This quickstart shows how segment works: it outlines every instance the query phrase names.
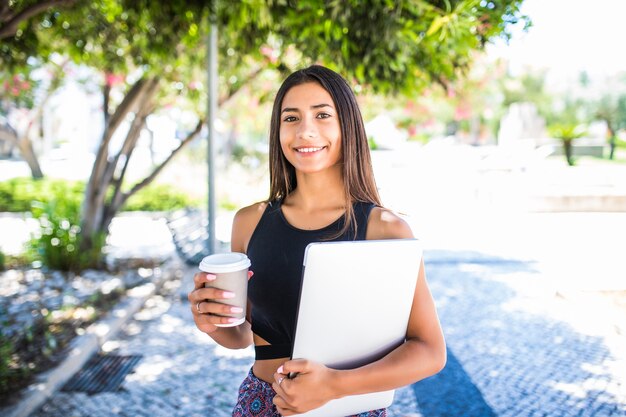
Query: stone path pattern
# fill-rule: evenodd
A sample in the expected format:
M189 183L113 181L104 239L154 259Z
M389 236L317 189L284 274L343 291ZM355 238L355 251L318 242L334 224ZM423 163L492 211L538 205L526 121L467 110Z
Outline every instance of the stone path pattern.
M396 400L389 411L389 417L476 416L528 417L545 416L571 417L626 416L624 335L616 334L610 322L581 325L581 309L566 300L557 297L533 262L483 256L469 252L460 253L431 251L427 254L427 274L446 335L449 349L466 374L468 383L456 384L444 376L435 389L423 388L430 380L397 390ZM121 391L88 396L81 393L58 392L34 417L90 417L229 416L236 397L237 389L252 363L252 350L232 351L220 347L195 329L187 304L174 283L162 296L154 297L126 328L123 335L104 347L118 354L144 354L135 372L128 376ZM477 389L489 413L474 414L476 397L471 391Z

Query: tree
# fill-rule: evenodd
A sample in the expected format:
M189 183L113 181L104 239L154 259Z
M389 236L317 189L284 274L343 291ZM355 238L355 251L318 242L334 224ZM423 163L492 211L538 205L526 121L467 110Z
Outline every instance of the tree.
M0 71L0 84L3 88L0 92L0 141L5 141L18 148L22 156L30 168L32 177L36 179L44 177L32 140L33 132L40 121L45 107L52 95L59 87L63 80L63 74L67 63L67 59L59 63L50 62L44 66L40 66L38 62L33 66L29 65L17 71ZM48 78L43 85L41 81L33 79L31 75L34 70L43 70L47 72Z
M149 183L176 154L200 132L203 122L203 105L207 90L190 87L198 84L205 62L204 39L210 14L220 27L220 102L225 103L244 86L266 71L285 72L315 62L321 62L346 75L361 88L379 92L416 94L432 82L446 86L470 67L473 51L482 49L488 40L496 36L508 36L508 25L518 20L521 0L505 0L498 2L471 0L338 1L314 0L294 2L289 0L221 2L185 1L152 2L145 0L102 0L98 2L80 2L73 8L48 12L29 22L30 31L25 31L15 42L28 38L37 44L41 56L53 50L66 50L74 61L100 69L102 73L103 116L105 127L85 196L82 215L82 245L85 250L97 241L97 235L106 233L111 220L130 195ZM142 180L128 188L124 179L133 150L147 117L165 103L186 95L192 98L198 111L198 123L176 150ZM124 143L117 154L110 149L111 138L125 120L131 121ZM123 98L116 103L111 94L116 89L123 92ZM122 81L116 87L114 80Z
M584 137L587 133L586 126L589 118L584 105L584 101L578 98L573 98L567 94L560 103L561 107L555 110L548 122L548 131L551 136L560 140L563 146L564 155L569 166L573 166L575 162L573 158L573 144L574 140Z
M46 0L32 1L24 0L20 1L0 0L0 40L15 37L20 29L20 25L24 22L53 7L72 5L77 0Z
M626 94L622 94L616 97L613 95L607 94L600 98L595 104L595 117L603 121L607 124L608 134L608 139L610 148L609 159L614 159L614 156L618 131L626 128Z
M586 136L586 131L583 125L569 122L571 123L553 124L548 129L551 136L557 139L561 140L566 161L569 166L573 166L575 162L573 158L573 140Z

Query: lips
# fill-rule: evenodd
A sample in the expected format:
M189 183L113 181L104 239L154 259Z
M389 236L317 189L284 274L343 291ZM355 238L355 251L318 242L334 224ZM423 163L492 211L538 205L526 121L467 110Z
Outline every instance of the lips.
M295 151L299 153L312 153L317 152L325 148L325 146L321 146L323 147L308 147L294 148Z

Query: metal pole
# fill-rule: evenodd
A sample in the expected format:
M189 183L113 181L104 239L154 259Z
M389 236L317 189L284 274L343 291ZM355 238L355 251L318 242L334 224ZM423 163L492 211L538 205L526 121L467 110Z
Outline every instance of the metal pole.
M210 255L216 252L215 218L216 205L215 198L215 185L214 170L215 162L214 147L216 138L215 121L217 114L217 90L218 86L217 67L217 24L213 9L209 15L209 32L207 49L208 63L208 102L207 115L208 137L208 153L207 157L208 161L208 235L207 248Z

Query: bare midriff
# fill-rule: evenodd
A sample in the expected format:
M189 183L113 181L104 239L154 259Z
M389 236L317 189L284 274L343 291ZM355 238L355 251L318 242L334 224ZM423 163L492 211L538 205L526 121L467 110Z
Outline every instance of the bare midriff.
M282 364L291 358L285 357L287 358L283 358L260 360L256 360L253 365L253 372L256 377L271 384L274 382L274 374L277 370ZM255 334L253 335L254 345L257 346L265 346L270 344L262 338Z

